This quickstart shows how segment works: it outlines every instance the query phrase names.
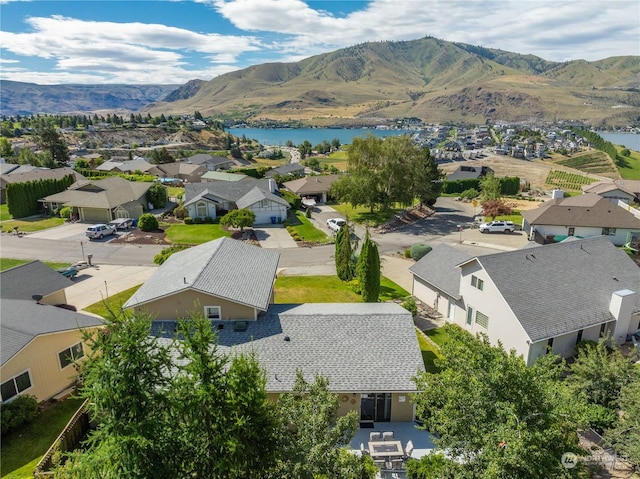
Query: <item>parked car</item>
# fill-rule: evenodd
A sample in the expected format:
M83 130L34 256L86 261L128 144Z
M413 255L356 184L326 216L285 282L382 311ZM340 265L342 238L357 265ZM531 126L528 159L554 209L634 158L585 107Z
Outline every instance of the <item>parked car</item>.
M342 226L346 224L345 220L341 218L332 218L328 220L327 221L327 227L332 231L337 233L340 229Z
M69 267L57 269L57 273L58 272L64 276L71 279L78 275L78 270L72 266Z
M488 223L482 223L479 228L481 233L488 233L495 232L510 233L515 231L515 226L513 222L509 221L496 220Z
M90 265L89 265L87 261L79 261L72 265L72 266L79 271L85 269L89 268Z
M90 239L94 239L98 238L101 239L105 236L108 236L116 233L116 229L114 226L105 224L98 224L89 227L86 232L86 236Z
M114 220L113 220L108 223L108 225L115 227L117 229L124 229L124 230L128 229L132 226L133 222L133 218L118 218Z

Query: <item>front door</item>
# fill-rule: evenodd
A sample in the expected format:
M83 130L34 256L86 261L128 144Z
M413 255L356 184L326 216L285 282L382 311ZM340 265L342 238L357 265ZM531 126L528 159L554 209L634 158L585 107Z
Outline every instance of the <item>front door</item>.
M361 422L389 422L391 415L391 393L370 393L361 395Z
M448 318L452 320L454 320L455 312L455 301L451 299L449 301L449 305Z

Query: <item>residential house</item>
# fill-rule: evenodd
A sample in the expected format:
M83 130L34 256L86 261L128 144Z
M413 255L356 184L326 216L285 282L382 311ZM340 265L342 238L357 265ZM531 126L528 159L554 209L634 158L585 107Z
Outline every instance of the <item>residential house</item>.
M137 171L147 174L157 176L161 176L161 173L158 169L158 165L151 164L144 158L137 156L129 160L128 157L114 157L96 167L96 171L102 171L118 173L124 173L131 174Z
M290 175L294 175L302 178L305 174L305 168L303 164L297 163L288 163L271 169L265 173L265 176L269 178L273 177L277 175L283 176Z
M409 394L417 392L411 377L425 370L410 313L400 306L392 303L322 304L274 304L273 288L280 254L227 238L222 238L172 255L123 307L135 310L148 310L156 319L151 330L157 336L171 338L176 328L176 319L188 317L190 311L202 312L216 330L220 353L254 353L266 372L266 388L270 398L275 399L282 392L291 391L298 371L309 381L319 374L329 378L329 388L340 398L339 414L357 411L362 425L388 421L411 421L415 418Z
M523 231L538 242L551 242L561 240L569 236L573 236L585 238L604 235L615 245L622 245L630 241L635 236L640 235L640 219L627 209L612 203L608 199L593 193L588 193L578 196L552 199L544 203L538 208L521 212L523 219Z
M470 254L447 244L443 243L435 246L435 248L408 269L413 274L412 295L431 307L444 317L450 320L454 319L456 309L464 309L460 292L460 272L455 266L472 258Z
M204 183L191 183L186 185L183 204L191 218L203 218L208 217L213 218L226 214L229 210L246 208L254 212L256 216L255 224L280 223L286 219L289 206L288 202L276 194L277 190L275 180L257 180L248 178L240 181L211 181Z
M32 181L36 181L50 179L61 179L68 175L73 176L75 181L85 180L85 177L71 168L67 167L50 169L48 168L35 167L30 165L10 165L19 167L11 169L8 173L3 173L0 177L0 204L6 203L6 188L8 183L24 183Z
M312 198L321 203L326 203L329 197L330 191L332 184L340 178L338 175L313 175L283 183L283 187L292 192L302 197Z
M77 376L74 361L83 357L88 350L81 330L89 331L102 327L102 318L79 313L55 306L66 303L65 288L72 284L71 280L38 261L34 261L0 272L0 292L2 319L0 323L1 339L0 390L3 403L21 394L34 395L38 401L48 400L66 390L75 383Z
M161 178L168 178L181 180L183 182L188 182L193 183L202 181L202 177L209 171L205 166L201 165L182 162L174 162L172 163L168 163L157 165L157 169L158 171L157 176Z
M204 166L207 170L212 171L228 169L232 168L235 165L234 160L228 158L206 154L197 154L187 158L185 161L191 164Z
M628 204L640 203L640 181L617 179L615 180L606 180L595 182L589 185L584 185L582 188L583 193L593 193L609 199L615 203L618 201L623 201Z
M148 206L146 198L146 193L153 184L149 182L131 182L116 176L103 179L96 179L78 181L69 187L66 191L45 197L39 201L47 205L50 210L63 207L71 207L73 214L77 214L81 221L104 223L111 221L116 218L138 218Z
M603 236L475 257L463 261L455 266L459 276L459 289L457 293L449 291L448 296L456 299L454 315L448 314L446 319L473 333L485 333L493 344L502 343L507 350L514 349L529 365L549 350L564 357L574 354L576 343L582 340L597 340L601 335L610 334L617 343L624 343L628 334L640 329L640 276L638 267L624 252L619 250ZM451 274L445 274L441 282L435 274L426 281L417 273L436 266L433 261L444 258L449 266L457 259L450 250L443 250L442 256L430 258L436 248L413 267L414 281L414 293L418 299L430 300L434 294L451 288ZM447 253L453 254L448 260Z
M457 169L446 177L446 181L451 181L473 179L478 179L482 177L490 174L494 174L494 170L489 167L485 166L476 166L462 165L457 167Z
M244 180L249 178L248 175L237 173L230 173L222 171L208 171L202 175L201 180L202 182L225 181L239 181Z

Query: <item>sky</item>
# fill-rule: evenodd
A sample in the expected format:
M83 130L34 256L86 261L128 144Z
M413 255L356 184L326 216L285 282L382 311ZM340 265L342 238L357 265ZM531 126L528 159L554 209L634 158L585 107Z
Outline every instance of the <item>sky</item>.
M181 84L193 79L209 80L224 73L267 62L290 62L365 42L411 40L428 36L524 54L532 54L551 61L587 60L592 61L620 55L640 55L640 0L394 0L344 1L260 0L103 0L43 1L0 0L0 79L43 84L66 84L70 83Z

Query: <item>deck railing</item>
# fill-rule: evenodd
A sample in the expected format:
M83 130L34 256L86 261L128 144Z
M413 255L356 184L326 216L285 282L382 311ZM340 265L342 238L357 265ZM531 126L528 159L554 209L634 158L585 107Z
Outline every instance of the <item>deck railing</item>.
M39 462L36 467L33 474L35 479L53 478L55 474L49 470L53 467L53 459L56 452L62 453L76 449L79 445L81 440L85 438L91 427L89 416L86 409L90 399L86 399L76 412Z

